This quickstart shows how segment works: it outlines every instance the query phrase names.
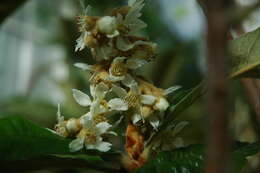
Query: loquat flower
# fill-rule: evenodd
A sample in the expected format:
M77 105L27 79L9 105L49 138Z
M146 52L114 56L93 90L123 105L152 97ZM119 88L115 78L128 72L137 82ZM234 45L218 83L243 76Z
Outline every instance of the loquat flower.
M77 138L72 141L69 146L71 152L79 151L79 150L83 149L84 145L87 150L88 150L92 149L101 151L102 152L106 152L110 150L112 145L111 143L103 141L102 135L103 135L108 132L108 130L111 126L110 124L106 122L102 122L97 124L93 121L91 116L84 116L82 119L83 127L79 133L78 132Z

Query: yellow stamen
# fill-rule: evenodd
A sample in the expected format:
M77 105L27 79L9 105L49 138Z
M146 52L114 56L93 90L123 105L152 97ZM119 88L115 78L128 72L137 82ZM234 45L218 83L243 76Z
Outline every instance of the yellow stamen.
M94 115L94 119L93 117L95 124L97 124L102 122L106 122L109 120L104 116L106 115L100 114L95 116Z
M85 142L89 144L93 144L97 141L97 137L96 135L91 129L85 128L86 129L82 129L78 135L79 139L80 138L84 137L85 138Z
M113 63L110 68L111 68L111 71L112 75L117 76L122 76L126 74L127 73L127 69L124 63L125 62L119 62L117 63Z

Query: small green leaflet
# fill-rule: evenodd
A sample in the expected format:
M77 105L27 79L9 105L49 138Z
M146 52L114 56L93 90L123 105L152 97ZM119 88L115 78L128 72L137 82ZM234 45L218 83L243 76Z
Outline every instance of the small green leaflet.
M0 119L0 150L1 160L7 160L5 161L14 160L26 159L35 156L51 154L64 154L69 153L68 145L70 142L70 140L63 138L59 136L53 132L45 128L40 127L18 116L11 116L6 118Z

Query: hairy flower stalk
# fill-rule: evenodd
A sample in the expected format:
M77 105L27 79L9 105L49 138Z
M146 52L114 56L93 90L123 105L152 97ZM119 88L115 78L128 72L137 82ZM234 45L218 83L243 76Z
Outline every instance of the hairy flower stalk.
M79 29L81 34L77 41L75 51L81 51L86 47L90 48L92 56L96 60L96 64L90 65L76 62L75 66L83 70L89 71L93 74L90 79L90 96L76 89L72 90L73 96L79 105L90 108L87 113L78 119L70 119L65 121L63 117L58 112L58 123L56 126L56 130L61 136L74 138L70 145L71 152L81 150L84 145L86 149L95 149L104 152L109 151L112 145L104 140L103 136L114 133L107 130L114 125L109 123L109 116L113 113L119 113L128 120L128 125L126 133L126 144L125 146L127 154L125 157L124 162L128 169L134 169L140 166L147 160L146 155L147 151L144 144L147 139L144 134L147 133L147 128L151 131L156 131L160 124L163 113L169 106L166 96L177 89L179 87L172 87L165 90L155 87L155 86L136 74L135 70L146 64L155 57L156 49L157 45L146 38L135 35L138 31L147 25L140 19L141 11L144 5L144 0L129 0L128 5L113 10L110 16L99 17L90 15L90 7L88 6L82 15L78 17ZM113 98L108 98L108 93L113 93L117 96Z

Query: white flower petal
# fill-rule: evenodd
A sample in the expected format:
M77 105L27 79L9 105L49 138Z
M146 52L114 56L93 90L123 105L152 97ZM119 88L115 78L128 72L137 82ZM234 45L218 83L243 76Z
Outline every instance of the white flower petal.
M135 114L131 117L133 124L137 124L141 119L142 121L142 118L140 114Z
M111 99L108 103L109 106L111 110L124 111L128 110L128 106L127 103L125 103L122 99L118 98L113 98L115 99Z
M155 104L155 108L160 111L166 111L169 106L169 105L168 101L164 98L160 98L158 102Z
M122 38L123 37L118 37L116 42L116 46L119 50L126 51L127 51L133 48L135 45L127 40Z
M112 90L118 97L123 98L127 95L127 91L124 89L116 85L113 85Z
M112 135L117 136L117 133L113 131L109 131L105 133L108 134Z
M100 151L102 152L106 152L110 150L112 145L111 143L105 142L102 141L102 142L96 144L95 148Z
M136 90L138 88L138 84L137 83L131 75L127 74L122 82L124 85L132 89Z
M69 144L70 151L73 152L78 151L82 149L84 145L84 138L78 138L74 140Z
M91 105L91 101L92 102L89 96L81 91L76 89L72 89L74 100L75 98L76 102L82 106L87 106Z
M156 97L152 95L141 95L141 103L144 104L149 105L153 105L155 103Z
M92 119L93 117L90 112L82 116L82 123L85 128L93 128L94 124L93 126L93 120Z
M167 89L164 90L164 95L167 95L171 93L176 91L177 90L181 88L181 86L174 86L172 87L171 87Z
M90 85L90 93L93 98L95 97L95 86L94 85Z
M96 145L95 144L91 144L85 143L85 146L87 150L91 150L96 149Z
M116 64L121 63L127 58L125 57L117 57L113 60L112 64Z
M124 22L126 26L130 29L130 33L128 34L131 34L147 26L146 25L146 24L138 18L141 16L141 12L140 12L144 5L143 0L135 0L137 1L132 0L130 1L129 2L129 6L131 7L128 13L125 17L125 18Z
M87 64L83 63L75 63L74 66L83 70L85 70L94 71L94 66L92 65Z
M100 135L106 133L111 126L112 128L112 125L106 122L100 122L102 123L98 123L96 126L96 128L97 132L96 130L97 135Z
M109 89L108 86L103 83L99 83L95 88L95 94L94 92L95 99L100 100L104 99L105 96Z
M159 126L160 122L158 118L159 117L153 116L149 119L149 121L150 123L155 130L157 130Z
M84 35L85 34L81 34L81 35L76 41L76 43L75 52L83 50L85 48Z
M110 74L106 79L106 80L114 82L121 81L125 79L125 76L115 76L110 73Z
M93 118L96 114L97 116L99 112L99 108L100 102L99 101L96 101L92 102L92 103L90 107L90 112L92 117L93 115Z
M145 45L150 47L151 48L153 49L151 50L155 50L157 48L157 44L153 42L144 41L140 40L136 41L135 44L136 46L141 45Z
M146 60L137 58L130 58L132 59L128 59L126 65L128 68L133 70L138 68L146 64L148 62Z
M119 35L120 34L118 30L115 30L114 33L110 34L107 34L108 39L109 38L113 38Z

